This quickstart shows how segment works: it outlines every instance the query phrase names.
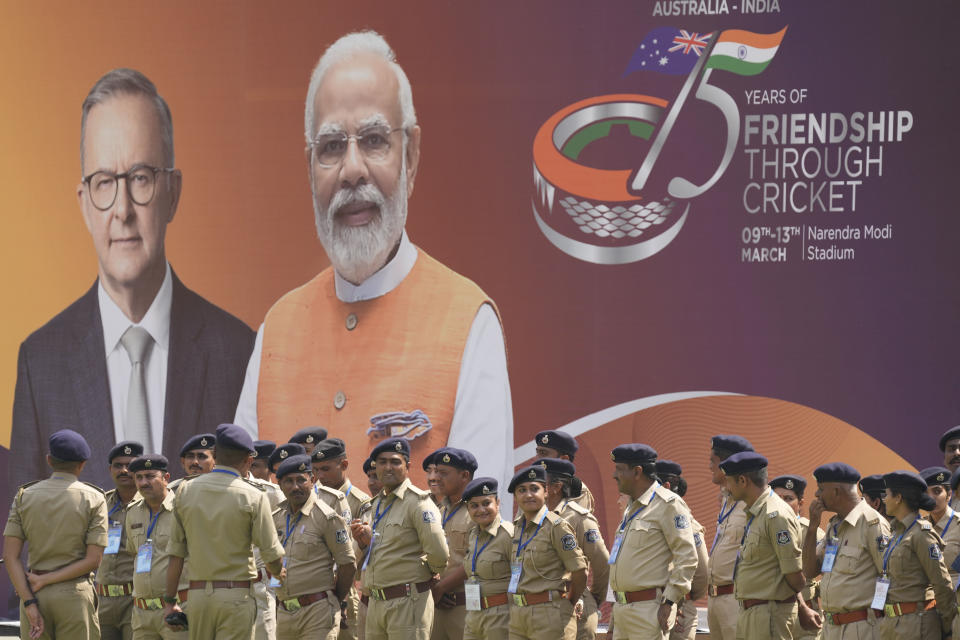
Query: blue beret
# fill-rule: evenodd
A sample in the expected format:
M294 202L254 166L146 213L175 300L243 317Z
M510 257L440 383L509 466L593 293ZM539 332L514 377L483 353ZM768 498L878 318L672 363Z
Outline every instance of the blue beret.
M656 460L656 473L659 475L667 475L682 476L682 468L679 463L669 460Z
M489 495L497 497L498 487L498 481L491 477L481 477L474 479L467 484L462 494L462 500L467 501L474 497Z
M538 465L532 465L523 468L515 474L508 486L508 492L513 493L518 485L529 482L539 482L546 485L546 469Z
M204 449L211 450L213 449L216 443L216 438L214 434L208 433L203 433L191 437L183 446L180 451L180 457L184 457L188 451Z
M634 466L638 466L647 463L655 463L657 458L657 452L651 447L645 444L637 443L631 443L618 446L612 450L611 459L616 463L622 463Z
M289 457L279 464L276 470L275 475L278 480L291 473L312 473L311 458L305 454L297 454Z
M574 437L564 432L555 430L546 430L538 433L535 438L535 442L536 446L542 446L550 448L564 454L571 455L575 454L579 447Z
M141 443L134 441L129 440L119 442L116 446L111 449L108 455L108 462L112 463L115 458L124 456L135 458L142 455L144 451L144 447Z
M334 459L345 455L345 443L342 439L336 438L329 438L321 441L317 444L312 454L312 459L315 461Z
M409 441L405 438L389 438L382 441L374 447L369 456L375 460L380 453L398 453L404 455L409 461L410 453L410 446Z
M883 477L886 488L893 490L916 489L926 492L927 484L921 476L914 472L903 470L886 473Z
M290 439L289 442L293 443L308 444L315 444L327 438L328 433L325 428L317 426L302 428L294 434Z
M806 479L797 475L788 474L775 477L769 481L770 488L783 488L789 490L794 491L798 497L802 497L804 493L807 484Z
M711 440L711 449L719 449L731 453L738 453L748 451L754 451L752 444L743 437L736 435L721 435L714 435Z
M450 466L459 469L475 472L478 466L477 460L473 454L466 450L450 447L444 447L434 452L431 456L433 464Z
M939 443L939 447L942 452L945 452L946 445L949 440L954 439L960 439L960 425L951 428L946 431L941 437Z
M925 481L928 486L939 485L945 485L949 486L952 480L952 472L947 468L940 466L935 466L924 469L919 472L920 477Z
M369 474L369 472L374 471L376 467L375 466L375 461L371 458L367 458L363 464L363 471L365 474Z
M62 461L78 462L87 460L91 455L90 447L82 435L70 429L63 429L52 434L49 439L49 450L51 456Z
M532 464L542 466L550 475L566 477L574 477L576 473L576 468L574 464L568 460L553 458L540 458Z
M430 466L435 464L434 457L437 452L435 451L429 454L423 459L422 464L423 471L427 471Z
M244 450L255 455L256 451L253 440L248 431L238 425L228 423L219 425L216 430L217 447L222 448L240 450Z
M277 464L291 456L298 455L306 455L306 450L301 444L295 443L287 443L277 447L270 455L268 459L268 468L274 470Z
M841 462L834 462L819 466L814 472L814 476L818 483L833 482L848 484L854 484L859 481L861 477L859 472L854 468L848 464ZM883 489L881 483L881 490Z
M136 458L131 462L128 468L131 473L139 471L151 470L162 471L167 471L169 463L167 458L159 454L147 454Z
M271 454L276 448L277 444L272 441L264 440L257 440L253 442L256 453L255 458L260 459L267 460Z
M874 474L862 478L859 483L860 489L862 493L873 498L882 497L885 493L885 488L886 488L882 474ZM818 483L820 480L818 477Z
M762 455L752 451L743 451L730 456L719 465L725 475L736 475L755 471L767 467L768 463L767 459Z

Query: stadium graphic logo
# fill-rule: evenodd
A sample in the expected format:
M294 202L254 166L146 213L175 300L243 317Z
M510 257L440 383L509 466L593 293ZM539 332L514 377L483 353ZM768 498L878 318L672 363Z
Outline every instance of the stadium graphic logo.
M773 59L786 32L786 27L774 34L760 34L736 29L703 34L662 26L648 33L629 62L624 75L643 70L687 77L673 103L661 98L639 94L616 94L597 96L576 102L556 112L540 127L533 142L534 217L540 230L553 245L574 258L597 264L625 264L648 258L665 248L679 233L690 212L690 201L710 189L721 177L732 160L741 129L738 106L730 94L709 82L713 69L744 75L759 75ZM678 175L667 182L666 193L646 193L645 187L679 114L692 92L694 99L708 103L721 111L727 127L722 159L711 176L700 185ZM635 168L614 169L593 167L577 159L590 144L609 136L614 125L626 125L631 137L652 141L646 154Z

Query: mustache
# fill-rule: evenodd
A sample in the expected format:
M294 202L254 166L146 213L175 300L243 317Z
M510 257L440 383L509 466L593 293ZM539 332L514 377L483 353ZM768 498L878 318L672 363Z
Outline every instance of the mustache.
M360 202L368 202L373 204L382 210L386 204L386 199L378 188L374 184L366 183L354 188L346 187L341 188L335 193L327 209L328 219L332 220L339 211L348 205Z

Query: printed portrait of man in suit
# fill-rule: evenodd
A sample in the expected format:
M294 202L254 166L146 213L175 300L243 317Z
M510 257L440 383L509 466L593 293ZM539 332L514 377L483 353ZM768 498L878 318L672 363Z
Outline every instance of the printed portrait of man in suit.
M100 78L83 101L81 124L81 179L76 188L77 200L98 259L98 275L91 289L31 335L20 345L13 414L9 478L11 491L21 484L45 476L44 456L49 435L58 429L71 428L83 434L92 447L91 464L82 478L105 487L110 483L106 454L117 441L128 439L143 442L146 453L161 453L173 459L189 435L209 430L233 417L255 335L248 326L185 287L166 261L165 232L177 212L183 177L175 164L171 110L152 82L137 70L115 69Z

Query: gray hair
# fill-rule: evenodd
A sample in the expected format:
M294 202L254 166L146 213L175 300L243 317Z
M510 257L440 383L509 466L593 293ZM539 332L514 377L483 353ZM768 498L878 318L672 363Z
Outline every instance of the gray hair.
M108 72L97 81L84 100L82 108L80 150L81 170L83 170L84 154L84 145L87 117L92 108L119 94L126 95L141 95L152 100L159 118L164 157L168 167L174 167L174 149L172 116L167 103L159 94L154 84L143 74L137 70L126 68L118 68Z
M374 31L370 30L350 33L341 37L324 52L313 70L306 99L305 112L305 140L309 144L313 138L314 128L314 105L316 93L327 71L335 64L364 53L374 54L384 59L395 72L398 83L398 98L401 108L402 122L401 126L404 130L404 140L406 140L406 131L417 124L410 82L402 68L397 64L395 53L383 37Z

